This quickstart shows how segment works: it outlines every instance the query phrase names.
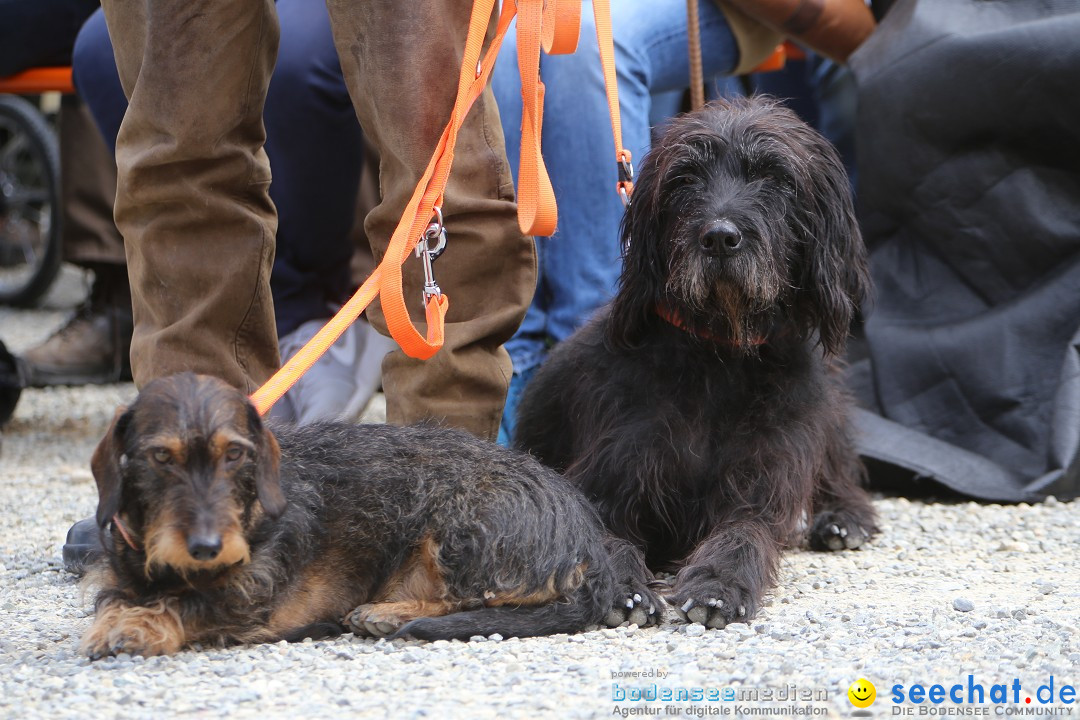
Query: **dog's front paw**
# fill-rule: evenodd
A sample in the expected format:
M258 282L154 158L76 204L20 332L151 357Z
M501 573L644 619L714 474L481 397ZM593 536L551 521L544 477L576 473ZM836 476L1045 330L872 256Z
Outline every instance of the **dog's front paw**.
M704 625L709 628L722 628L732 622L746 622L753 618L757 609L757 602L749 594L724 582L719 578L698 578L681 582L677 580L674 588L665 599L685 621Z
M391 636L407 621L395 613L386 610L385 604L367 604L357 607L344 618L344 624L359 636L384 637Z
M178 640L167 637L148 638L144 633L139 632L125 633L123 629L114 628L106 631L96 631L93 627L81 641L81 651L93 661L123 653L147 657L172 654L180 650L181 644Z
M868 540L875 530L873 526L866 526L850 513L843 511L827 511L819 512L815 517L813 525L809 533L809 544L812 549L820 551L837 551L847 549L856 549L860 547Z
M123 639L116 643L110 642L108 638L101 637L89 638L84 636L81 646L81 651L91 660L99 660L106 657L114 656L126 651L125 643Z
M610 627L616 627L626 623L644 627L658 624L660 617L661 600L650 590L643 586L626 589L624 593L619 595L615 605L604 618L604 624Z
M93 660L122 653L147 657L158 655L168 655L178 652L185 643L185 635L176 610L173 603L164 600L148 606L130 606L119 603L112 603L99 609L93 623L83 636L80 645L81 651Z

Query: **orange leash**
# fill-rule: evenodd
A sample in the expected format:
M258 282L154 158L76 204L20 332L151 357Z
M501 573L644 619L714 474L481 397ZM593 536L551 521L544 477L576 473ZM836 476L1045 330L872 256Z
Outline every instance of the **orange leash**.
M380 297L389 332L408 356L427 360L442 347L444 322L449 302L435 283L429 268L435 253L428 252L430 240L442 239L441 206L453 159L457 135L468 112L486 86L500 48L513 16L518 15L518 46L523 95L522 152L518 202L519 224L525 234L549 235L554 232L557 216L554 195L540 152L544 88L539 79L539 51L541 46L551 54L576 50L580 24L580 0L504 0L495 35L482 61L480 55L496 0L474 0L456 97L449 121L392 237L382 262L341 310L264 385L250 397L260 415L267 412L352 324L376 296ZM595 0L594 7L620 172L619 192L627 200L633 185L629 153L622 148L608 0ZM402 266L420 240L419 254L424 255L426 275L425 298L427 337L420 335L409 317L402 291Z
M628 204L633 190L633 169L631 153L622 146L621 119L616 76L610 6L610 0L594 0L593 4L596 32L610 114L619 178L615 189L623 199L624 204Z

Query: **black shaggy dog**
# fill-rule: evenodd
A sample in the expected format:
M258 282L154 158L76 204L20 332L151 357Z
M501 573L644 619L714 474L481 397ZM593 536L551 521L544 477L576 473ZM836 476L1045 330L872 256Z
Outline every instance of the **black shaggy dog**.
M622 232L626 248L619 288L611 306L555 350L527 388L519 408L515 444L563 473L593 501L610 530L644 548L650 567L679 569L669 597L690 619L714 626L753 616L764 592L774 583L780 550L805 539L816 549L858 548L876 529L874 511L860 483L864 471L847 435L847 401L834 368L858 306L868 287L865 251L854 216L847 177L832 145L785 108L765 98L715 104L673 122L643 162Z
M592 623L632 618L644 625L659 602L644 585L648 574L637 549L608 535L584 496L530 457L453 430L330 423L268 430L244 395L219 380L188 373L154 381L117 418L93 456L92 467L99 492L98 523L114 528L97 576L96 618L82 640L83 651L93 657L120 652L150 655L171 653L191 644L222 645L337 634L343 621L357 633L439 639L493 634L525 636L577 631Z

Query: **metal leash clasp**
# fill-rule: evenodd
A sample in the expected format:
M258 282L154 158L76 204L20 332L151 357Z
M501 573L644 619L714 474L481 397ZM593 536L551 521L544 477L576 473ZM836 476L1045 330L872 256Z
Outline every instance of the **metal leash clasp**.
M433 262L444 252L447 241L447 237L440 208L436 206L433 210L435 214L435 221L429 224L416 245L415 252L416 256L422 259L425 279L423 291L425 304L430 297L441 297L441 289L435 281L433 273Z
M634 174L634 169L629 152L625 151L617 160L618 180L617 191L625 207L628 207L630 203L630 197L627 188L633 186Z

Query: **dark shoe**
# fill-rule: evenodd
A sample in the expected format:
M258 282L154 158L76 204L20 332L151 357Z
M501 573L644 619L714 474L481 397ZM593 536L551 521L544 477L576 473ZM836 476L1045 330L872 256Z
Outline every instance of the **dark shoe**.
M119 279L116 272L98 273L88 299L65 325L44 342L23 355L26 386L34 387L112 383L131 379L129 355L133 325L130 296L127 290L126 277Z
M88 567L104 556L105 549L102 543L110 530L100 530L94 518L89 518L76 522L68 531L62 553L64 566L67 571L78 576L84 575Z

